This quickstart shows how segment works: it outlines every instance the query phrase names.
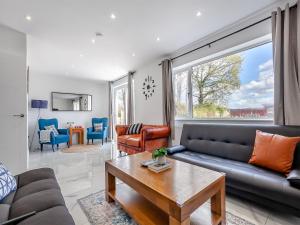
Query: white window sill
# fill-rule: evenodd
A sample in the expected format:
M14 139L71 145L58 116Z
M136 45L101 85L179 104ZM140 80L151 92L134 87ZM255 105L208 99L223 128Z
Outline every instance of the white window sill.
M175 126L178 127L182 127L182 125L186 123L191 124L253 124L266 125L270 125L274 124L274 122L273 120L263 119L194 119L183 118L179 119L175 119Z

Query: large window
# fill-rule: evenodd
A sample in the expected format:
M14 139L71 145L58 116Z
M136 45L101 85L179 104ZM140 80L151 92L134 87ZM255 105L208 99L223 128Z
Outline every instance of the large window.
M274 80L272 54L272 43L267 43L236 53L227 55L199 64L191 66L183 70L178 71L174 71L174 96L176 107L176 118L213 119L260 119L273 120Z

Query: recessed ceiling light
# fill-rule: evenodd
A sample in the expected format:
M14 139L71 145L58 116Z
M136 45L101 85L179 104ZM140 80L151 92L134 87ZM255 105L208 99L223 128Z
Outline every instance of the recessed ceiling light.
M32 19L33 18L29 15L26 15L25 18L27 21L31 21Z
M135 57L135 53L132 53L132 56Z
M156 41L159 42L160 40L159 36L158 38L157 36Z
M80 53L80 57L83 57L85 55L81 54Z
M91 41L94 45L96 41L97 40L93 39Z
M116 15L112 13L110 16L110 18L114 20L115 18L116 20Z
M199 10L196 14L197 17L200 17L202 14Z

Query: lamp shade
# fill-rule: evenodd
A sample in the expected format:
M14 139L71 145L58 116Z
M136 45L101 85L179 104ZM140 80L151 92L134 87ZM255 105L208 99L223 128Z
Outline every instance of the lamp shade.
M31 99L31 108L40 108L38 109L44 108L44 109L48 108L48 101L46 100L37 100L33 99L32 101Z

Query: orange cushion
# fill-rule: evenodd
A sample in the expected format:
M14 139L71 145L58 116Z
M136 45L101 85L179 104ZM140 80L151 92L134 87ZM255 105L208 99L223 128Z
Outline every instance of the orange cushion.
M266 133L258 130L257 129L256 134L254 149L251 157L249 163L270 169L281 173L288 174L291 169L293 161L295 149L298 142L300 142L300 137L287 137L275 134Z
M130 135L130 137L126 140L126 144L130 146L139 147L140 147L141 143L140 144L141 140L141 135L137 134L139 135Z

